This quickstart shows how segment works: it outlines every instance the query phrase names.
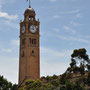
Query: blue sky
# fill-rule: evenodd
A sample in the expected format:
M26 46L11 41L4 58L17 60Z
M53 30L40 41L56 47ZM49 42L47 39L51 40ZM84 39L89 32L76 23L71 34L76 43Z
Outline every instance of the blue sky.
M59 75L63 73L69 65L70 61L70 56L73 50L76 49L82 48L86 48L88 52L87 52L89 56L90 54L90 17L89 19L90 13L90 0L31 0L31 7L35 10L37 15L36 16L37 20L39 17L40 21L40 48L41 68L41 76L52 75L54 74ZM28 2L25 1L27 0L0 0L0 74L5 76L8 80L14 83L18 83L18 74L19 54L19 27L20 19L24 20L23 19L24 17L23 16L25 9L28 8Z

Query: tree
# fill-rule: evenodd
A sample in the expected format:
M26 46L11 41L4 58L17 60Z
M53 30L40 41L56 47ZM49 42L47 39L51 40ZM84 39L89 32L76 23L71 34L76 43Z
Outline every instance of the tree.
M85 53L87 52L85 48L81 48L83 49L78 49L77 51L77 49L73 51L73 54L71 56L73 60L75 58L76 63L79 59L80 64L84 65L86 60L87 63L89 60L89 58L87 54Z
M50 83L49 83L45 86L47 87L43 90L54 90L56 88Z
M66 72L70 72L71 73L73 71L71 67L68 67Z
M87 68L90 73L90 64L87 64Z
M42 87L42 82L40 80L36 80L35 82L34 80L33 87L34 88L38 88L35 90L40 90L38 89Z
M86 52L87 52L85 48L81 48L83 49L75 49L72 54L71 57L71 61L70 65L72 69L73 67L74 72L78 72L78 70L81 74L82 76L84 73L85 69L87 65L90 61L89 62L89 58Z
M18 90L18 85L15 84L12 86L12 90Z
M76 73L76 72L80 72L80 68L77 66L73 68L73 72Z
M85 70L84 65L80 65L79 72L80 70L81 75L85 74Z
M73 85L69 82L67 82L66 85L66 90L73 90Z
M88 74L87 81L87 85L90 86L90 71Z
M73 89L74 90L86 90L82 87L81 87L79 82L78 81L74 84Z
M24 89L29 90L27 89L33 88L33 86L34 80L29 79L29 80L26 81Z
M60 80L60 84L65 85L65 84L67 80L66 76L66 72L63 74L62 75Z
M8 79L6 79L2 76L0 74L0 90L11 90L9 89L14 90L18 90L18 87L15 83L14 85L10 82L6 80Z
M25 84L24 90L41 90L42 86L42 82L39 80L33 80L29 79L31 80L27 80Z
M71 59L71 63L70 64L71 68L72 68L76 67L76 63L75 59Z
M46 79L48 82L52 80L52 77L51 76L47 76Z
M50 82L53 86L58 87L59 87L59 81L58 80L54 80Z
M58 79L58 76L54 74L52 77L52 79Z

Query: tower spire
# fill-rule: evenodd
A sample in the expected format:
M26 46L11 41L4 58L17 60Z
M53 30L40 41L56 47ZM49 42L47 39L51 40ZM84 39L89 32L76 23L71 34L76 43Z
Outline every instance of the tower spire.
M31 8L30 0L29 1L29 8Z
M26 0L29 1L29 8L31 8L30 0Z

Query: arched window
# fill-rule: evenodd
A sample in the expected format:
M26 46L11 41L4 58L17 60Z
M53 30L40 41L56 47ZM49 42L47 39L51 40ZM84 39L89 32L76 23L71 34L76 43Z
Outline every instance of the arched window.
M22 39L22 45L26 45L25 44L26 39Z
M32 44L34 44L34 40L32 38Z
M32 39L30 37L30 45L32 43Z
M32 55L34 55L34 50L32 50Z
M34 39L34 44L36 44L36 39Z
M36 45L37 42L36 39L30 38L29 41L30 39L30 44Z
M25 55L23 50L22 55L23 58Z
M29 22L31 19L30 14L29 16Z
M33 18L30 19L33 21Z
M30 16L29 14L29 22L30 20L33 21L33 16Z

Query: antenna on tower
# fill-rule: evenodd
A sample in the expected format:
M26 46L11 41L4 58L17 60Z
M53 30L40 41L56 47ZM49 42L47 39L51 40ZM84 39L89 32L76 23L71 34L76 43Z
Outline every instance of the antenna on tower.
M30 0L29 1L29 8L31 8Z
M31 8L30 0L29 1L29 8ZM27 0L27 1L28 1L29 0Z

